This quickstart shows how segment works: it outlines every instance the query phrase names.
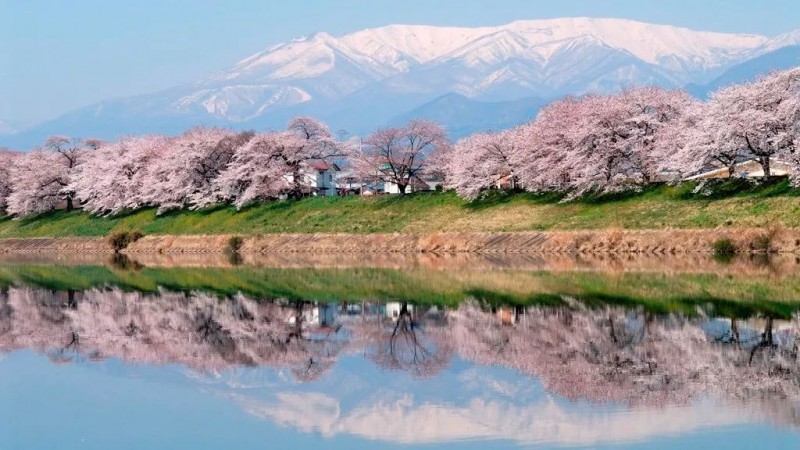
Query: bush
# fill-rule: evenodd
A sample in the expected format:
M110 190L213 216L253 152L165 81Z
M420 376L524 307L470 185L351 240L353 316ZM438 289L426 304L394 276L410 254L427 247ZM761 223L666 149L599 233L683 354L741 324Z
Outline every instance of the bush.
M731 239L727 238L723 238L715 241L712 245L713 251L716 256L729 256L735 254L738 250L736 246Z
M768 253L772 252L772 242L773 238L771 234L761 234L753 239L753 240L750 244L750 249L755 252L762 253Z
M132 243L138 240L143 237L143 234L137 230L132 231L121 231L115 232L109 235L108 240L115 252L118 252L128 247Z
M242 258L239 252L244 243L244 239L240 236L232 236L228 241L224 252L228 255L229 261L234 266L242 264Z
M228 241L226 248L226 252L232 254L237 254L240 250L244 243L243 237L239 236L232 236Z

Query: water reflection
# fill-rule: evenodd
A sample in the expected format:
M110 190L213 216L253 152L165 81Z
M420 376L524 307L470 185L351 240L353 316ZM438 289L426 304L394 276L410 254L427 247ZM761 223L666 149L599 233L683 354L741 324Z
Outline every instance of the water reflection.
M645 404L683 403L710 394L723 399L800 399L800 374L798 356L799 315L782 320L770 316L745 319L707 316L700 310L695 318L677 314L658 315L641 308L630 309L605 305L588 306L575 299L564 298L564 306L490 307L468 300L456 308L394 302L379 304L363 302L357 304L290 301L257 301L240 294L222 299L202 292L149 294L123 291L117 288L56 291L25 287L9 287L0 293L0 350L35 349L59 363L107 358L153 364L179 364L200 371L218 371L237 366L289 367L296 381L310 381L324 376L342 355L360 353L382 369L403 371L418 377L428 377L444 371L454 356L480 364L498 365L540 378L548 390L567 398Z
M579 445L642 442L715 430L733 440L732 427L742 431L765 423L784 427L783 438L797 443L800 420L800 315L795 309L797 284L786 260L783 272L733 261L727 275L682 271L673 274L643 270L652 262L642 259L633 274L573 270L564 272L487 268L469 271L434 271L412 267L401 271L381 269L157 268L136 264L52 266L30 261L0 267L0 380L4 367L23 368L35 364L23 356L32 351L60 367L59 378L78 367L147 368L159 379L177 369L184 382L202 387L201 396L231 402L250 417L328 439L344 436L410 445L484 439L530 444ZM135 381L127 378L116 386L125 392ZM39 368L36 375L44 377L51 369ZM734 273L749 273L743 280L730 276ZM0 406L0 415L12 415Z

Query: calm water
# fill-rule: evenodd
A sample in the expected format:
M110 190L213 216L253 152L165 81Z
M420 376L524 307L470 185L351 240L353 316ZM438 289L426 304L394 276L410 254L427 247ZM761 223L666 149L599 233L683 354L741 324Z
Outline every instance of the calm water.
M800 333L798 260L790 259L717 261L704 259L624 258L516 258L426 257L359 258L330 257L245 260L102 260L88 255L60 261L21 258L0 260L0 449L343 448L755 448L800 448Z

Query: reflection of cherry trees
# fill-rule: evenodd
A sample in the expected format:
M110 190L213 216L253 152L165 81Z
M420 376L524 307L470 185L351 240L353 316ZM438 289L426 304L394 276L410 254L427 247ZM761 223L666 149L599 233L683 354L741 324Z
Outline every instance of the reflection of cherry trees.
M330 367L344 344L334 331L318 334L311 325L295 318L304 311L303 305L281 305L274 303L259 303L238 295L230 299L221 299L201 293L162 293L156 296L113 289L66 293L24 288L10 288L4 294L0 309L0 351L28 348L49 354L54 360L66 362L74 359L114 357L127 361L157 364L181 364L197 370L218 370L237 365L287 367L298 379L308 380L321 376Z
M590 309L574 303L569 308L528 308L517 326L503 325L493 316L474 306L466 306L451 314L449 320L458 354L479 363L504 365L540 377L548 388L569 398L637 403L682 402L705 395L716 394L729 398L800 398L800 383L797 350L798 321L787 323L778 342L771 319L767 319L761 330L749 332L760 337L750 341L722 342L706 330L710 320L701 318L692 319L676 316L656 317L643 311L629 311L614 307ZM742 324L722 321L729 329L722 334L743 335Z
M344 352L360 352L383 369L407 372L417 377L434 376L446 368L454 354L476 363L500 365L539 377L550 391L567 398L646 404L683 403L706 395L745 401L800 400L799 317L789 321L768 317L748 320L651 314L641 309L631 310L610 306L589 307L568 299L567 306L520 308L513 319L492 313L469 301L453 311L399 303L393 314L378 305L361 304L359 314L331 322L321 311L304 302L258 302L239 295L223 299L200 293L162 293L154 295L110 289L60 292L13 287L0 289L0 353L26 348L46 354L58 363L114 357L124 361L157 364L180 364L196 370L215 371L237 366L263 366L287 369L297 381L310 381L325 375Z
M356 330L355 334L361 337L367 357L381 367L390 370L404 371L417 376L432 376L442 371L449 363L452 353L451 343L446 339L446 330L437 314L421 314L410 308L407 302L401 302L397 317L391 318L379 316L356 322L353 325Z

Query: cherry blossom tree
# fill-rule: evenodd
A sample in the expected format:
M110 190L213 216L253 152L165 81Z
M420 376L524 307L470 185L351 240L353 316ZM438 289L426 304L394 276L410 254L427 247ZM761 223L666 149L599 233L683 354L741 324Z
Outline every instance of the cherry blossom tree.
M217 192L220 197L231 201L238 207L254 201L283 197L300 198L307 189L306 183L307 177L316 175L316 169L312 166L313 162L326 162L342 154L342 147L331 135L327 127L320 122L308 117L298 117L289 122L286 132L258 133L236 152L227 169L222 172L215 183Z
M406 193L413 180L426 173L431 168L428 163L431 155L435 152L444 152L450 145L443 127L433 122L422 120L413 120L404 127L381 129L368 136L360 148L353 148L350 153L350 161L354 170L362 179L396 184L401 195Z
M68 211L74 208L75 191L70 185L87 153L87 149L82 142L65 136L54 136L47 139L41 148L15 159L10 178L12 191L8 198L8 212L21 216L45 212L58 209L63 203Z
M571 123L578 120L579 108L575 107L579 101L573 97L566 97L543 108L534 121L517 127L511 131L510 139L514 140L517 151L511 154L511 163L516 166L520 184L528 191L562 191L567 189L573 171L567 160L574 151L573 137L569 134L570 128L562 126L566 123Z
M623 91L618 94L600 96L594 95L581 98L571 105L576 109L572 115L573 120L561 122L560 126L565 128L565 136L571 142L564 162L571 171L570 186L576 195L589 191L612 192L634 185L646 184L655 180L658 171L657 142L663 125L679 118L690 103L688 95L680 91L670 91L655 87L647 87Z
M159 206L159 211L189 207L193 208L207 205L216 202L212 183L228 165L237 149L247 143L253 136L252 132L235 133L217 128L197 127L172 140L163 158L151 160L144 196L148 203Z
M800 67L764 76L753 82L729 86L721 89L711 95L705 113L707 120L702 121L701 132L705 135L701 139L708 141L728 154L740 153L757 159L762 168L765 177L771 177L770 158L795 154L800 120ZM700 154L708 153L703 147Z
M686 93L653 87L642 87L608 95L590 95L578 98L568 97L554 102L543 109L536 120L510 131L517 150L511 153L511 162L516 168L520 182L528 191L549 190L568 191L573 197L588 192L611 192L655 181L663 169L662 159L675 157L666 150L674 140L675 126L694 103Z
M5 149L0 148L0 214L6 213L7 201L11 191L11 172L14 161L19 155L18 153L9 151Z
M457 142L449 157L445 171L448 183L448 187L455 190L462 196L469 199L474 199L485 189L502 186L512 189L518 188L517 171L515 155L518 141L515 135L515 129L499 133L495 132L479 133L472 135Z
M708 105L695 100L686 110L681 118L671 122L662 128L657 147L657 154L660 170L672 181L679 180L703 170L722 168L727 169L729 177L734 175L736 164L746 156L746 152L737 145L729 145L725 143L716 144L711 132L713 122L708 113Z
M146 194L152 181L149 171L165 159L170 140L162 136L153 135L137 137L125 137L115 142L100 145L97 150L91 152L85 163L80 166L78 174L70 185L82 203L85 210L97 214L116 214L129 209L135 209L148 205L150 200Z
M302 116L292 119L287 126L287 134L285 138L285 145L276 148L275 158L284 171L289 185L286 194L291 198L299 198L303 193L307 176L315 176L317 170L312 166L312 162L330 162L335 158L344 156L343 144L334 139L327 126L321 122L310 117Z
M285 145L286 133L271 132L255 134L252 139L235 153L229 165L214 182L216 196L231 202L239 208L251 202L277 198L287 187L286 174L283 167L277 163L275 158L276 148Z

